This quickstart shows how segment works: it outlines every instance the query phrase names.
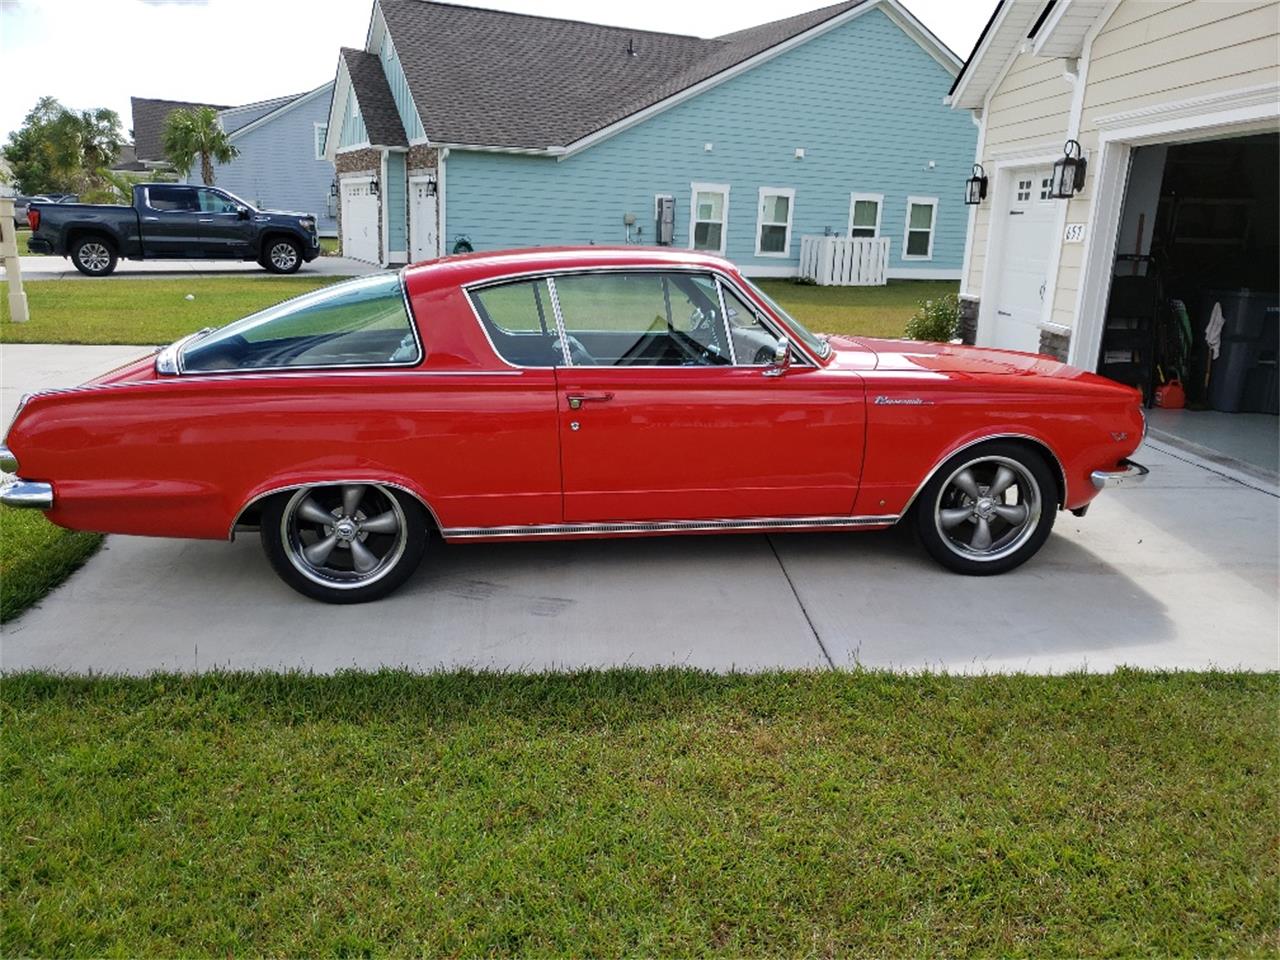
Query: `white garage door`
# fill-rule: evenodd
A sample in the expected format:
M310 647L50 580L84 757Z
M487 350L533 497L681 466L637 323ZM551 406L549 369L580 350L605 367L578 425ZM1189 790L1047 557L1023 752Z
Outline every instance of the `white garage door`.
M354 259L375 263L379 261L378 226L378 197L373 192L372 181L368 179L345 179L342 185L342 247L344 255Z
M1058 213L1056 202L1048 198L1051 170L1047 169L1016 173L1008 208L1000 215L1004 218L994 315L994 321L983 340L993 346L1032 352L1039 352L1040 336L1039 322L1047 289L1052 241Z
M414 177L410 179L410 223L411 243L410 258L414 262L437 257L437 206L436 188L434 179Z

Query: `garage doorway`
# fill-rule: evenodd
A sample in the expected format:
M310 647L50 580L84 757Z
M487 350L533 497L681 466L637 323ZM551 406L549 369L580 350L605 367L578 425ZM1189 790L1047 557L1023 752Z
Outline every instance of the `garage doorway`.
M410 262L417 262L433 258L438 255L437 215L437 189L435 176L414 176L409 179L410 201L409 219L410 235Z
M1280 471L1280 205L1280 134L1271 133L1134 147L1131 154L1097 365L1099 373L1141 388L1149 405L1151 429L1272 473Z

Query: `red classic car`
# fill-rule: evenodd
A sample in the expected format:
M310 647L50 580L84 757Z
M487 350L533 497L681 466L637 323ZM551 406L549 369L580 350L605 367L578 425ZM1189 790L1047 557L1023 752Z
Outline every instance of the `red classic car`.
M0 502L43 509L52 521L70 528L129 534L222 539L256 526L274 569L297 591L320 600L355 603L384 595L411 576L433 530L449 541L765 531L880 529L906 520L941 564L968 575L1005 572L1031 557L1049 536L1058 508L1081 514L1104 485L1140 480L1147 470L1129 460L1146 428L1137 391L1044 357L960 346L812 334L725 260L670 249L546 249L453 257L325 287L214 330L204 330L81 386L24 397L0 458L9 473Z

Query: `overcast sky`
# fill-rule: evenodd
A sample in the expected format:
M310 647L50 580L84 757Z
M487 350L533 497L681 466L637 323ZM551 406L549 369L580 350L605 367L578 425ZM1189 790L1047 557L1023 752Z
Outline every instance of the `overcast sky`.
M127 134L130 125L130 95L235 105L311 89L333 78L339 47L363 45L373 0L0 0L0 57L5 75L0 102L0 140L4 140L41 95L52 95L76 109L105 106L118 111ZM642 0L609 3L587 0L480 0L469 5L699 36L714 36L825 6L831 0L771 0L759 3L728 0ZM962 58L968 55L995 0L904 0L915 15Z

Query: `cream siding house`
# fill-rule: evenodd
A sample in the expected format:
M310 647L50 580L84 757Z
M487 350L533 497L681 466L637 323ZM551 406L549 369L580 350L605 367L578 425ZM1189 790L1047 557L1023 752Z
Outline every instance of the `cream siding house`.
M1049 352L1087 369L1098 369L1117 255L1150 256L1153 235L1176 208L1163 152L1141 150L1158 145L1171 159L1180 145L1211 142L1250 143L1265 151L1280 128L1280 2L1266 0L1002 0L947 100L954 109L971 111L979 127L976 161L989 179L986 200L971 207L962 288L968 337L978 343ZM1049 198L1045 187L1066 140L1077 140L1088 163L1083 190L1067 200ZM1270 259L1268 192L1257 194L1241 257ZM1144 155L1152 171L1153 188L1140 175ZM1214 190L1226 199L1234 185L1217 183ZM1165 265L1170 283L1186 281ZM1256 261L1253 278L1270 270Z

